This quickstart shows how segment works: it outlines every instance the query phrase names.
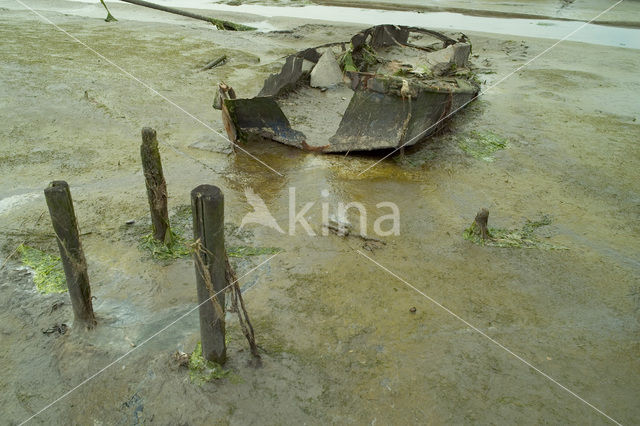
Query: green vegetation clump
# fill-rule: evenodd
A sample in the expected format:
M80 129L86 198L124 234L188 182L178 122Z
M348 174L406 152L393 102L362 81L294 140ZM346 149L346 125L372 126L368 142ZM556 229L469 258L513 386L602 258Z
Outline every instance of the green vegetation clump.
M190 255L191 250L187 244L187 240L180 235L175 233L171 229L171 237L167 243L155 239L152 233L146 235L142 237L139 246L143 250L148 251L153 259L163 261L169 261Z
M361 49L362 55L363 66L365 70L369 70L373 66L379 63L378 57L374 49L368 45L366 45Z
M219 364L203 359L201 342L198 342L189 360L189 375L191 382L200 385L213 380L221 379L229 375L231 371L223 369Z
M483 160L489 162L493 161L492 154L499 150L504 149L508 146L508 141L496 134L491 132L481 133L474 131L468 136L459 141L460 148L466 153L477 159Z
M274 254L281 252L282 250L281 248L273 247L262 247L240 246L235 246L227 248L227 255L230 257L243 257Z
M552 245L538 240L534 233L535 230L543 226L551 225L551 218L547 215L542 215L541 219L532 221L527 219L523 227L520 229L509 230L497 228L488 228L488 233L489 239L483 240L474 221L469 228L465 229L463 233L463 238L478 245L507 248L539 248L552 250L555 249L567 249L564 247Z
M399 69L393 73L393 76L402 77L409 77L410 75L410 70L409 70L405 68L401 68Z
M358 70L353 60L352 54L352 50L348 50L341 58L340 61L341 68L342 68L344 72L357 72Z
M67 291L66 280L62 263L60 257L48 254L38 249L24 245L20 245L18 249L22 259L22 263L30 268L34 271L34 282L38 291L43 294L56 293L62 293Z

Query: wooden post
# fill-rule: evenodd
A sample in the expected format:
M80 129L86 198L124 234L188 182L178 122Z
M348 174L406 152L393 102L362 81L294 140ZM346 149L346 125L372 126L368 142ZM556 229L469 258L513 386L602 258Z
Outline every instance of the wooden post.
M171 243L171 234L168 215L166 181L165 183L155 130L146 126L142 131L141 157L146 184L148 198L150 209L154 238L167 244Z
M96 321L92 305L91 292L86 262L79 237L78 227L71 196L68 184L64 181L53 181L44 191L45 196L54 230L56 234L59 250L65 273L67 286L69 291L74 313L75 321L83 323L89 329L95 327Z
M486 241L489 237L488 226L488 222L489 212L486 208L482 208L477 214L474 221L476 228L476 230L480 235L483 241Z
M191 192L191 199L193 219L194 237L200 244L196 245L197 250L194 254L197 282L197 290L199 306L202 352L205 359L222 364L226 361L225 322L224 314L225 306L225 297L224 290L227 286L226 275L226 257L224 239L224 196L218 187L210 185L200 185ZM217 308L211 299L217 293Z

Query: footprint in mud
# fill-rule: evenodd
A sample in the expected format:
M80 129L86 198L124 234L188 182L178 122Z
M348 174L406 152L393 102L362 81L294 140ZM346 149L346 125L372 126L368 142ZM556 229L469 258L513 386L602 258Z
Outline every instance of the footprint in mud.
M140 415L144 411L144 406L142 398L137 392L132 395L130 399L122 404L122 408L125 413L125 419L123 419L123 424L137 425L141 423L142 419Z
M563 9L567 7L568 7L573 4L575 0L560 0L560 2L559 9Z
M588 85L593 86L596 82L599 87L605 87L609 85L602 77L596 74L583 71L566 69L534 69L527 70L526 77L535 81L535 86L548 91L555 90L559 92L568 88L579 88Z
M507 40L502 43L502 49L507 55L509 57L514 61L523 60L527 58L529 46L523 41L518 42L513 40Z

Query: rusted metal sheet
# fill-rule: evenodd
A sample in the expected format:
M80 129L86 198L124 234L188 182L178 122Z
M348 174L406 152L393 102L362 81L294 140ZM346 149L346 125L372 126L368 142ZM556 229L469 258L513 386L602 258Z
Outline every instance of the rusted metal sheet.
M276 102L273 97L258 97L250 99L224 99L224 106L226 110L230 121L233 125L233 134L236 138L232 142L246 140L253 136L269 139L289 145L302 147L306 136L300 132L292 129L288 120Z

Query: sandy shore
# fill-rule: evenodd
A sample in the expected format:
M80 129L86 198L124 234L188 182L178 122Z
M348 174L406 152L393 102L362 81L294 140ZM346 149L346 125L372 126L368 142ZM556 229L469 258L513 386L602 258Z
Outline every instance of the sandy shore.
M490 90L451 122L448 131L359 175L380 156L319 156L269 142L248 145L245 149L284 175L280 177L247 155L227 153L225 142L192 117L223 133L219 112L211 109L215 84L224 79L242 96L255 96L266 76L280 68L282 57L304 47L347 39L362 27L272 18L268 21L289 33L231 33L215 31L208 24L118 4L111 6L118 23L105 23L102 6L42 1L28 2L67 34L7 0L0 2L0 176L0 243L3 261L21 242L55 254L56 249L41 190L53 179L66 179L71 185L89 266L99 327L87 335L74 328L64 336L45 335L40 331L62 322L73 325L68 295L40 295L14 256L0 272L0 385L3 422L13 424L25 420L136 346L132 353L40 414L33 422L45 424L299 424L606 423L606 417L527 366L363 257L359 249L619 422L630 425L639 417L638 342L640 301L638 151L640 113L637 50L565 42ZM224 190L228 246L277 247L284 251L241 281L265 364L260 370L246 366L250 357L236 320L229 318L229 377L197 387L170 359L175 350L192 351L199 337L197 313L190 314L146 344L146 339L196 306L194 264L187 257L163 266L136 247L148 227L144 182L139 163L140 128L151 125L158 131L174 222L189 236L189 191L199 184L211 182ZM252 210L244 198L247 186L261 196L284 227L288 212L290 187L296 187L297 205L317 201L323 189L330 191L329 202L360 201L373 213L380 201L393 201L401 208L401 235L385 238L386 246L368 252L360 239L282 234L256 226L237 232L243 216ZM477 75L486 89L551 45L552 41L470 33ZM541 239L564 250L508 249L475 246L461 236L480 207L490 208L493 227L515 228L546 213L553 223L539 230ZM509 142L488 161L472 157L461 147L473 135L491 133ZM267 255L233 258L240 276L267 259ZM231 61L208 72L199 72L201 66L224 53ZM308 217L315 229L321 221L317 203ZM226 18L248 23L264 18L226 14Z

